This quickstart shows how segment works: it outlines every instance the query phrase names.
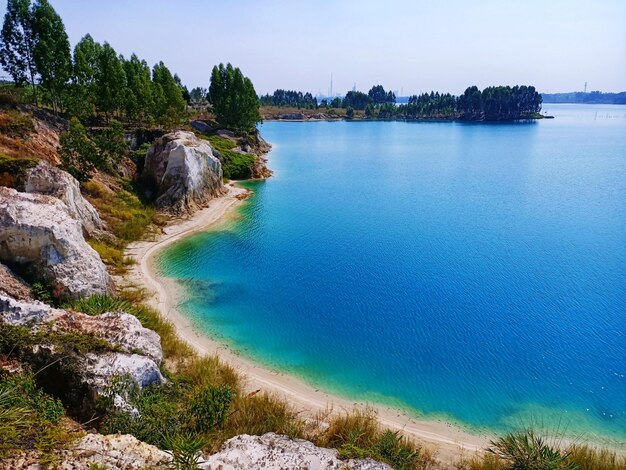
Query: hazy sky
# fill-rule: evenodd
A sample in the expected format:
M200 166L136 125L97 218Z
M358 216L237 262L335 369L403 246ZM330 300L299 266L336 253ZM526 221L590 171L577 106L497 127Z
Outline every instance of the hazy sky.
M258 93L265 93L280 88L327 93L332 72L334 92L343 93L354 86L366 92L376 82L406 95L432 90L460 93L469 85L516 84L534 84L542 92L582 90L586 81L589 90L626 91L626 0L505 0L433 0L347 0L343 1L251 0L169 0L50 0L64 21L72 46L87 32L99 41L108 41L118 52L128 56L134 51L151 65L161 59L189 86L207 86L211 67L218 62L231 62L252 79ZM0 14L4 15L7 0L0 0Z

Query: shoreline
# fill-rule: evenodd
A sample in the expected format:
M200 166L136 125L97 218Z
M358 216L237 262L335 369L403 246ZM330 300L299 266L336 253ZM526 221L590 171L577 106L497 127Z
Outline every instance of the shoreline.
M442 420L417 419L404 410L366 402L355 402L311 386L298 377L272 369L240 355L225 344L217 341L197 331L191 320L178 310L178 296L181 288L175 281L159 276L155 267L155 256L163 249L181 239L206 230L222 221L238 207L249 190L230 182L226 186L227 194L211 201L209 206L198 211L188 218L173 221L154 240L134 242L127 247L125 256L133 257L136 262L122 279L147 291L151 294L147 303L173 324L179 337L185 341L201 355L217 355L226 363L234 367L243 377L246 388L251 391L261 389L276 394L285 399L306 417L311 417L317 413L332 410L346 411L358 407L368 406L375 411L380 423L395 430L400 430L409 437L414 438L427 447L437 451L437 459L449 463L457 461L463 456L484 450L495 435L481 436L467 432L456 425Z

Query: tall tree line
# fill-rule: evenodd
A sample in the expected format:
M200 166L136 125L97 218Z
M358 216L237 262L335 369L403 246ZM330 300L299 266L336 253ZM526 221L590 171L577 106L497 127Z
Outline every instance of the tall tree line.
M128 60L118 54L108 42L100 45L89 34L81 39L72 52L62 20L47 0L9 0L0 37L0 63L17 85L30 85L35 103L38 106L41 98L51 105L55 111L63 110L84 120L101 114L108 119L112 117L125 118L129 121L147 123L161 123L180 118L186 109L185 88L161 61L150 70L146 62L141 60L134 54Z

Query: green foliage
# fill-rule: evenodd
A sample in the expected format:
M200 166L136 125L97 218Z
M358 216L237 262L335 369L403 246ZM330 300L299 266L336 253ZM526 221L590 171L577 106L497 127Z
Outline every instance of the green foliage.
M353 108L349 106L346 110L346 117L350 119L352 119L354 116L354 110Z
M216 427L222 428L226 420L233 398L233 394L230 388L226 386L221 386L215 387L208 384L197 389L191 397L190 414L194 426L197 431L203 432L207 432Z
M493 447L487 450L500 457L504 460L510 462L510 470L577 470L581 467L569 460L569 452L563 452L549 444L545 438L530 430L524 432L512 433L500 438L492 443Z
M153 97L155 109L155 118L170 129L178 125L186 108L186 103L183 97L183 93L181 88L163 62L160 62L153 67L152 75L153 85Z
M102 165L102 169L108 169L111 173L115 167L126 153L128 151L128 147L124 139L124 129L122 124L116 120L112 120L109 127L105 128L101 133L96 136L95 141L98 148L98 162Z
M0 117L0 133L13 137L19 137L24 138L35 131L35 127L32 119L27 115L17 110L7 110Z
M0 173L6 173L18 179L23 177L27 169L35 167L40 161L34 159L18 158L13 158L6 155L0 153Z
M0 46L0 64L11 76L14 82L19 85L29 82L36 100L36 91L35 82L37 75L34 57L34 50L36 43L35 34L33 30L33 17L30 0L8 0L6 12L1 33Z
M397 469L426 469L432 462L431 455L412 442L401 436L399 432L395 432L388 429L381 429L372 410L366 409L340 415L331 419L329 428L323 435L318 438L318 444L338 448L340 457L345 459L360 458L371 458L385 462Z
M36 282L31 285L31 293L35 299L39 300L47 304L52 305L55 301L54 295L52 290L50 286L45 285L40 282Z
M69 307L75 310L92 316L96 316L108 312L121 311L130 312L132 309L132 305L126 300L107 295L96 294L86 298L82 298L71 303Z
M224 160L222 167L224 178L236 180L249 179L252 175L252 171L255 160L255 155L239 153L231 150L237 145L232 140L216 135L212 135L207 137L201 136L210 142L213 147L221 154Z
M230 63L225 66L221 64L213 67L209 92L209 100L212 105L217 120L220 125L242 132L247 132L253 129L261 120L258 97L250 79L243 75L239 68L234 68Z
M28 353L30 348L34 345L41 344L53 345L58 349L57 353L62 354L80 353L83 354L92 352L99 353L120 350L108 342L91 334L76 332L63 332L55 331L48 326L43 327L36 331L32 331L27 327L20 325L12 325L5 323L0 323L0 352L12 352L19 358L23 352Z
M15 453L30 450L38 450L44 453L43 460L47 460L45 455L63 447L70 441L70 437L61 422L64 415L64 410L60 401L44 393L36 386L33 374L26 372L18 374L5 376L0 374L0 459L5 458Z
M368 104L372 103L372 99L366 94L362 92L358 91L349 91L346 95L343 100L343 107L348 108L353 108L357 110L364 110Z
M68 131L62 133L60 137L61 148L59 153L64 167L67 171L80 181L87 181L95 169L102 166L100 159L100 155L97 146L87 134L86 130L77 118L71 118Z
M396 100L396 96L392 91L386 92L382 85L376 85L369 90L368 95L372 103L376 105L389 104L393 104Z
M195 470L199 468L200 452L207 442L200 437L192 433L177 434L166 438L166 445L173 460L171 466L172 470Z
M37 0L32 9L33 32L35 36L35 44L33 50L33 56L36 68L40 76L40 81L55 111L60 108L62 94L70 77L72 70L71 54L69 42L62 20L47 0Z
M309 92L303 94L303 92L279 89L271 95L267 94L260 98L260 104L264 106L284 106L311 109L317 109L318 106L316 98Z

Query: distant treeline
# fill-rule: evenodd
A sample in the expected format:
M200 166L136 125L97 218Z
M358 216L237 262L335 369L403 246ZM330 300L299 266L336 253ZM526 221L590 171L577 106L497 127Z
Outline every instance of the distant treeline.
M598 91L593 91L588 93L584 92L572 92L566 93L542 94L543 100L546 103L569 103L592 104L626 104L626 92L614 93L605 93Z
M308 109L316 109L318 105L316 98L309 92L305 93L289 90L277 89L272 95L268 94L260 97L260 102L262 106L284 106Z
M364 111L365 117L383 119L435 119L481 121L513 120L536 117L541 110L542 98L533 86L500 86L488 87L481 91L476 86L468 87L461 96L455 96L448 93L433 92L410 96L406 103L396 105L396 97L393 92L387 91L379 84L370 89L368 93L357 91L349 91L344 98L336 97L329 101L325 98L318 104L311 94L292 91L277 90L274 94L261 97L261 103L267 106L292 106L306 108L346 108L346 117L354 117L355 111Z

